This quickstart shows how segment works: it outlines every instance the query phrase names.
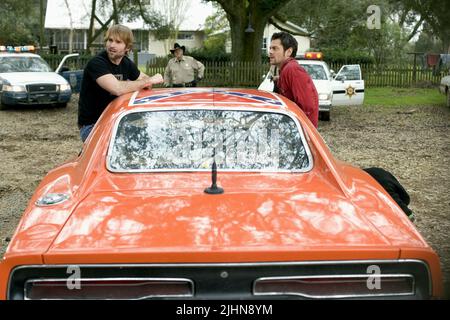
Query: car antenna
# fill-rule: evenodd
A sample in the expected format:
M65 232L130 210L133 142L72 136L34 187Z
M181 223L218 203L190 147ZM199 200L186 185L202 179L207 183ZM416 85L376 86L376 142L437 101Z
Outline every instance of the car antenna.
M224 189L220 187L217 186L217 167L216 163L215 158L216 149L214 148L213 154L212 173L212 185L204 190L205 193L210 194L220 194L224 193Z

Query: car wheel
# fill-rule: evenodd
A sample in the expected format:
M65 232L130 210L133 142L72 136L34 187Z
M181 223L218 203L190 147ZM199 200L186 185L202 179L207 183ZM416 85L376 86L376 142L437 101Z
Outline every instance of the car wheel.
M6 105L0 102L0 110L4 110L8 109L8 105Z
M67 103L57 103L56 106L58 108L66 108L67 107Z
M330 111L323 111L325 112L320 112L320 114L319 119L323 121L330 121Z

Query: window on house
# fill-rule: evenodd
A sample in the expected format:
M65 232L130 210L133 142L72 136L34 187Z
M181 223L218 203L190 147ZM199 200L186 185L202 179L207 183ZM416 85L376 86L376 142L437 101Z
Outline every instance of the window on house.
M179 32L178 35L177 39L180 40L194 40L194 35L193 33L183 32Z
M267 50L267 38L263 38L262 48L263 50Z

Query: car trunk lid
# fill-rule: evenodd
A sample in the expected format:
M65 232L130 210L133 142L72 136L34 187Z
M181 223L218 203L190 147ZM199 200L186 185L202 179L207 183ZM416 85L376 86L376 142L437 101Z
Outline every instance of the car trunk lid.
M236 175L223 175L219 182L226 192L221 195L207 195L202 190L210 184L208 174L196 175L196 179L187 179L176 187L171 183L170 175L162 175L147 182L140 178L140 185L131 185L130 190L118 188L127 178L102 181L96 187L97 191L89 194L72 214L45 256L46 263L61 262L60 258L71 256L72 262L75 256L82 261L93 259L105 262L120 259L147 262L154 260L161 262L218 261L275 261L289 259L303 260L324 257L340 257L355 258L374 257L374 251L389 253L389 258L398 258L400 244L405 243L421 245L421 239L406 229L394 231L391 227L389 238L364 215L369 214L356 207L335 187L326 183L318 184L319 174L314 180L304 174L293 186L293 175L277 175L263 179L250 175L240 181ZM256 181L266 181L257 186Z

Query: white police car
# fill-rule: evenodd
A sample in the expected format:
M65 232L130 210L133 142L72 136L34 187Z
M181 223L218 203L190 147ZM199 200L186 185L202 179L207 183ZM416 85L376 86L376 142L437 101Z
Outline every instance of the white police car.
M62 76L57 73L52 71L49 65L38 55L29 52L34 50L34 46L14 47L10 47L0 46L0 108L4 108L17 105L27 105L54 104L61 107L65 107L70 99L72 92L70 84Z
M447 99L446 98L446 103L447 107L450 107L450 75L443 77L441 80L439 89L442 94L446 95Z
M323 56L321 52L308 52L297 58L298 63L305 69L311 77L316 87L319 97L319 112L321 120L330 121L330 111L332 106L347 105L362 105L364 100L364 81L362 78L360 65L344 65L336 75L334 71L329 69L327 63L321 60ZM274 72L272 67L261 84L258 88L259 90L274 91L273 72Z

